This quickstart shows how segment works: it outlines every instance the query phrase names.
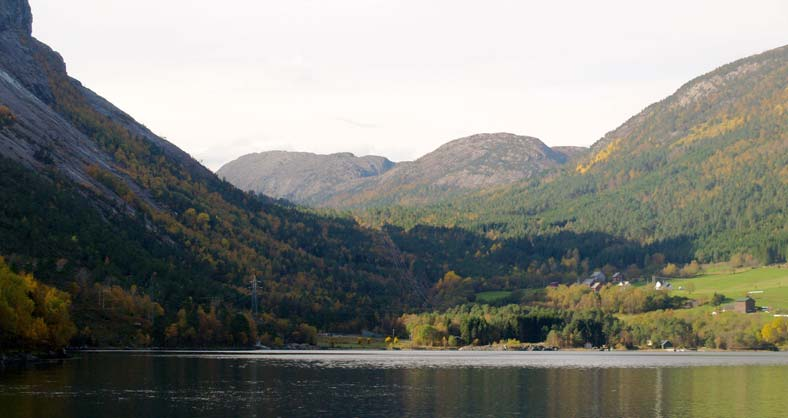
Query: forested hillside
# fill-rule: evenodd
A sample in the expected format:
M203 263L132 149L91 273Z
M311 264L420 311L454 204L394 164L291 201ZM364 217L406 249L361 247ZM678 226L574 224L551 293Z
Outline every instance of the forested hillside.
M468 195L437 205L422 207L392 207L360 212L358 216L370 225L395 224L407 229L420 224L459 227L491 237L513 238L558 236L565 232L580 233L598 232L645 245L671 242L672 257L681 261L696 259L703 261L724 260L736 253L751 253L764 262L784 261L788 253L788 61L788 47L783 47L726 65L683 86L673 95L649 107L593 145L591 154L563 172L543 179Z
M357 330L379 326L387 312L399 312L400 307L424 303L416 292L420 286L403 265L400 253L378 232L367 230L346 219L315 216L239 190L215 176L182 151L153 133L67 75L62 57L30 36L32 17L26 0L0 1L0 198L0 252L15 271L34 274L37 279L73 293L74 313L80 340L102 344L163 343L165 337L180 344L246 345L258 334L268 339L304 340L302 323L333 330ZM260 327L249 318L251 278L259 279ZM199 329L209 323L200 319L200 312L214 311L217 331L213 340L196 339Z

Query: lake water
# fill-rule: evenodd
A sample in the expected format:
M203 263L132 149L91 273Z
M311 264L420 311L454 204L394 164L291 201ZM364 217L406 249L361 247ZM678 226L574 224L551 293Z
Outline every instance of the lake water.
M166 353L83 353L62 363L23 370L7 369L0 372L0 416L4 418L29 417L438 417L788 417L788 353L477 352L368 352L364 352Z

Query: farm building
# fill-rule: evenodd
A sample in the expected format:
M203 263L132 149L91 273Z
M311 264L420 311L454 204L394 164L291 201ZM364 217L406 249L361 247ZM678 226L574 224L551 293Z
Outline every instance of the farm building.
M738 299L735 302L734 311L741 313L752 313L756 312L755 300L748 296L744 298Z
M672 286L669 282L660 280L656 282L654 286L655 290L672 290Z
M605 274L600 271L596 271L589 277L592 279L596 282L606 283L607 279L605 275Z

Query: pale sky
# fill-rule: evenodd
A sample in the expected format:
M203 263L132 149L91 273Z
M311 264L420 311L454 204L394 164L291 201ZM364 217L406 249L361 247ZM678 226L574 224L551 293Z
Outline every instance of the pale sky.
M34 15L34 35L64 55L71 75L213 169L245 153L279 149L324 153L339 152L383 155L397 161L414 159L452 139L483 132L508 132L539 137L549 145L589 145L649 104L665 97L689 80L733 60L788 44L788 0L667 0L646 2L609 0L582 1L422 0L30 0Z

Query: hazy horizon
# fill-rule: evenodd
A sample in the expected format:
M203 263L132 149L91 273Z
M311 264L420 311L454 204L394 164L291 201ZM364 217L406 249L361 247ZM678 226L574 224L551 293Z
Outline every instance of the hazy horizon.
M588 146L650 104L669 95L687 81L734 60L788 44L788 5L776 0L753 1L744 9L736 1L702 1L689 4L673 0L650 6L634 6L624 1L580 2L531 6L512 1L475 2L355 1L322 2L298 0L283 3L231 0L218 5L208 0L135 1L81 0L70 1L31 0L34 16L34 35L64 55L71 75L213 169L246 153L274 150L381 155L395 161L412 160L453 139L484 132L506 132L537 137L549 145Z

